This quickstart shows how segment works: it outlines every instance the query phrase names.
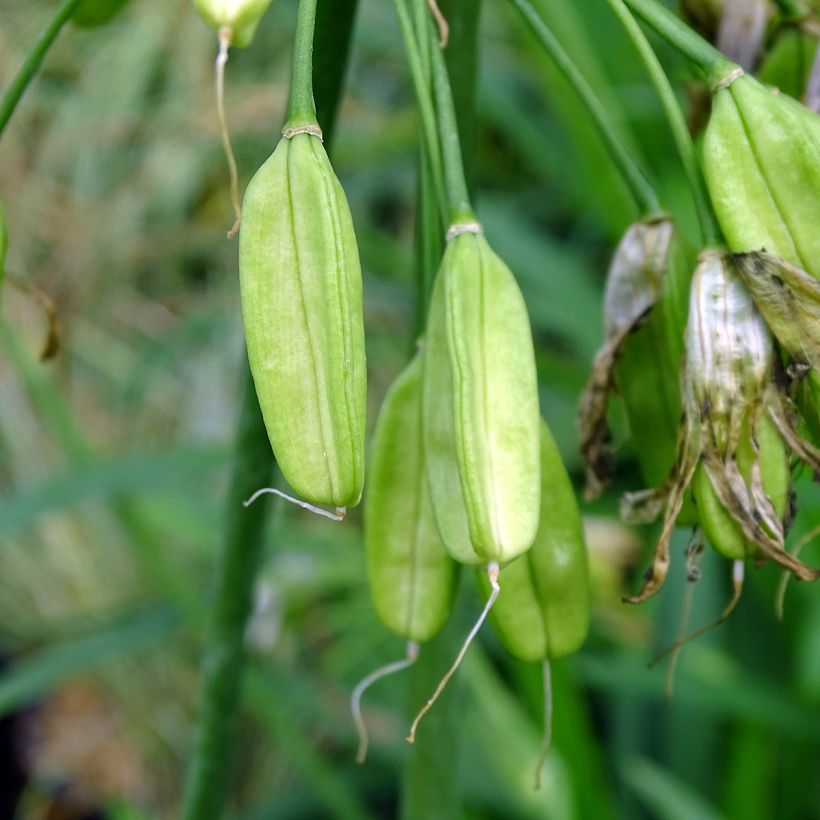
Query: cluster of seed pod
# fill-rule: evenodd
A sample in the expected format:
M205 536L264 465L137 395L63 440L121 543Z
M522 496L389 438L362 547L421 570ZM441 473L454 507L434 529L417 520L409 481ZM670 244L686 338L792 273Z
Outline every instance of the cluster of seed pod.
M615 379L615 358L620 355L616 380L628 386L633 346L643 363L640 335L653 322L661 328L655 339L678 338L683 344L666 346L674 358L663 363L664 345L655 345L656 366L680 375L679 406L682 420L678 428L674 463L663 481L641 462L646 481L656 489L626 494L622 507L625 517L642 522L663 515L664 525L640 594L626 600L637 603L660 590L670 564L669 539L675 523L697 523L715 551L734 562L735 593L723 618L739 596L744 560L772 561L803 580L815 580L820 574L785 549L785 538L793 515L789 453L795 455L818 475L820 452L815 445L818 430L820 339L820 235L817 229L817 206L820 201L820 117L806 106L761 84L738 66L718 56L719 75L711 74L713 106L704 137L703 166L708 192L728 247L703 250L691 279L688 314L659 309L667 292L657 285L652 254L644 249L630 269L623 244L609 273L608 292L628 293L627 309L615 299L608 302L609 341L599 356L599 372L591 381L582 404L581 425L592 489L599 489L608 466L601 445L606 439L600 395ZM637 401L628 388L623 392L628 418L670 418L662 399L674 392L650 391ZM667 422L654 438L664 446L673 428ZM662 267L674 292L675 270L665 258ZM651 425L631 430L640 453L641 440Z

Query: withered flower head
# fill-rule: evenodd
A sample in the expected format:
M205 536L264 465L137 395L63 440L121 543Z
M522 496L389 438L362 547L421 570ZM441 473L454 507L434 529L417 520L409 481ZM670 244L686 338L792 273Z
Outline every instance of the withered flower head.
M759 442L761 426L770 420L781 437L780 446L788 445L816 471L820 462L820 453L796 434L791 405L773 374L776 362L773 342L767 326L738 274L731 254L719 251L702 252L692 282L682 378L684 415L679 436L677 462L667 482L658 489L629 494L624 499L624 514L634 520L651 520L665 508L664 524L652 564L639 595L628 600L638 603L660 590L669 568L669 539L686 491L698 467L702 465L716 497L759 557L774 561L801 578L813 581L820 574L784 551L784 510L774 508L772 485L776 478L762 473ZM751 451L752 457L744 470L742 450Z
M591 500L598 496L611 477L613 459L608 447L612 437L606 418L609 395L616 387L621 390L634 437L649 433L652 426L668 427L666 446L639 440L636 449L650 453L656 462L658 452L667 452L668 457L659 471L654 465L645 465L645 481L660 480L667 472L674 453L674 434L680 411L680 398L676 381L681 345L668 340L680 339L684 318L678 318L679 330L670 332L664 325L670 313L685 311L674 304L659 317L654 309L660 301L675 303L668 284L678 269L684 270L688 281L690 265L678 239L671 219L662 217L636 222L626 231L615 252L607 276L603 305L605 341L595 358L591 375L580 400L579 417L581 448L587 468L586 497ZM651 330L645 327L650 321L656 324Z

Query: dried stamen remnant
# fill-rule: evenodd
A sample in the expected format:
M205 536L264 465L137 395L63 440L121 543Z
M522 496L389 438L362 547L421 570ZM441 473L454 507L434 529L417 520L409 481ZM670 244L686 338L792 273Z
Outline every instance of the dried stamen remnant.
M786 400L773 377L774 349L769 331L741 280L730 254L709 250L702 254L692 285L683 380L684 419L680 439L678 462L667 484L658 491L646 491L628 498L626 505L655 512L662 497L666 502L664 525L652 565L640 594L628 600L637 604L661 588L669 567L669 538L686 488L693 482L702 526L714 549L735 560L753 556L774 561L801 578L813 581L820 574L784 551L784 520L790 492L786 446L779 428L789 429L797 445L795 451L816 466L812 447L798 438L783 410Z

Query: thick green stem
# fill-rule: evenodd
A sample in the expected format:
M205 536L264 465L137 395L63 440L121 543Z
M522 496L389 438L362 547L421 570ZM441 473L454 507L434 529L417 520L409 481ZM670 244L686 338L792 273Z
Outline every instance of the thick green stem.
M295 32L290 92L286 128L292 128L316 123L316 112L313 93L313 65L314 34L317 5L317 0L299 0L296 30Z
M64 0L60 7L29 54L0 102L0 136L14 112L26 88L37 72L46 54L64 25L72 16L82 0Z
M704 242L708 246L720 242L721 232L711 204L693 142L680 104L658 58L645 35L626 6L634 4L632 0L607 0L613 11L620 20L637 49L660 98L683 166L695 205ZM729 64L734 65L721 56L720 59Z
M594 122L612 160L628 187L640 209L646 214L656 213L660 208L656 192L614 127L609 115L592 88L553 32L548 28L529 0L511 0L551 58L581 99Z
M419 41L415 34L405 0L395 0L395 5L416 96L425 142L425 157L430 166L433 184L442 214L446 212L446 196L442 166L441 149L439 144L435 112L430 91L430 76ZM422 43L427 47L426 39L422 39Z
M711 86L717 83L735 68L735 64L684 23L670 11L656 0L625 0L626 4L642 19L660 35L689 59L703 72Z
M196 744L187 777L182 817L186 820L215 820L222 816L230 775L230 762L234 757L233 731L244 662L244 635L251 608L251 594L263 540L265 505L263 497L246 510L241 502L270 481L273 462L268 439L250 374L245 363L245 382L236 443L236 456L228 502L223 542L216 572L216 585L203 666L204 682L198 719ZM316 107L324 122L325 142L329 142L345 71L351 29L357 0L322 0L316 24L317 69L323 72L323 81L317 82Z

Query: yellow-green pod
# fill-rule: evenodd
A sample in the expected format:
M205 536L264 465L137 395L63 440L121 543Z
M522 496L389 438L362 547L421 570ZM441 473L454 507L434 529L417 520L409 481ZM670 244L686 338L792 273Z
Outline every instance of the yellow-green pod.
M421 427L421 362L418 355L392 385L386 397L376 425L364 512L364 538L366 550L369 588L376 612L388 628L405 639L421 643L430 639L442 628L449 615L455 590L456 564L444 548L433 517L424 469Z
M541 424L541 477L540 522L532 548L502 569L499 578L500 592L489 617L504 647L514 656L525 661L561 658L577 650L587 637L590 615L590 588L587 552L581 519L572 486L553 438L546 424ZM485 573L479 573L479 581L486 597L490 590Z
M297 493L309 501L342 508L358 504L363 487L366 376L360 263L351 215L343 189L333 171L320 137L312 133L297 133L291 138L284 137L251 181L245 194L239 253L242 311L249 361L269 438L283 475Z
M433 509L444 544L456 560L469 564L506 563L530 548L538 525L538 503L540 482L538 393L532 338L525 303L512 274L480 234L462 233L449 241L431 300L424 371L423 414L425 459Z
M818 227L818 203L820 199L820 116L784 94L774 93L749 75L742 75L714 94L713 109L704 137L703 158L704 172L712 201L729 248L735 252L767 250L820 279L820 231Z
M90 28L101 26L109 22L126 4L127 0L83 0L72 16L72 22L78 26Z
M720 501L702 463L695 473L692 486L699 514L699 522L710 545L721 555L731 560L739 560L756 557L759 553L758 547L747 540L738 524ZM776 513L782 521L788 507L790 491L790 475L788 454L781 435L767 416L760 416L757 433L759 466L764 490L769 498ZM751 482L751 470L755 457L749 436L745 435L739 445L736 456L738 467L747 484Z
M215 29L232 29L231 44L241 47L247 46L251 40L261 19L271 4L272 0L194 0L194 4L205 21Z

